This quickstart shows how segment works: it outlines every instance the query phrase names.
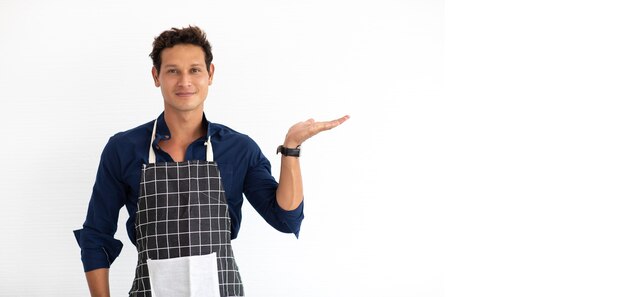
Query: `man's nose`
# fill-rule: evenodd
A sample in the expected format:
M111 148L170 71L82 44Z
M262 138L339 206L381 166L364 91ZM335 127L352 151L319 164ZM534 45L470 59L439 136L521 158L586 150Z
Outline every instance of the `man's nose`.
M190 75L184 73L179 76L178 85L179 86L187 86L191 85L191 79Z

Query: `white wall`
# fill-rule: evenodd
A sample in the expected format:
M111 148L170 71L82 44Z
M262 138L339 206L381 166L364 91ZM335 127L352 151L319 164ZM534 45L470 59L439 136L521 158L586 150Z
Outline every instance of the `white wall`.
M381 1L147 1L0 1L0 126L3 130L2 145L0 228L0 296L88 296L77 245L72 234L83 222L101 150L110 135L149 121L162 111L162 98L151 82L149 54L153 38L166 28L195 24L205 29L214 48L216 76L204 108L209 118L254 137L277 171L279 159L273 152L292 123L312 117L323 121L348 114L353 117L341 127L310 139L302 148L306 206L300 240L273 230L246 204L242 228L234 247L249 296L623 296L626 258L624 185L625 169L624 67L623 6L601 1L591 4L537 0L504 5L502 1ZM136 256L122 225L127 216L123 209L117 236L126 245L111 269L112 296L124 296L130 288Z

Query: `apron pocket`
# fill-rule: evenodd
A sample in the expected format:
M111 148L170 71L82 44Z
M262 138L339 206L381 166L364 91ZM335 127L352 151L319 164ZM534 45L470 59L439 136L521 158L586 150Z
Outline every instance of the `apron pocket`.
M183 257L158 260L147 259L150 280L151 292L153 297L186 296L193 297L197 296L216 297L220 297L216 254L212 253L207 255Z

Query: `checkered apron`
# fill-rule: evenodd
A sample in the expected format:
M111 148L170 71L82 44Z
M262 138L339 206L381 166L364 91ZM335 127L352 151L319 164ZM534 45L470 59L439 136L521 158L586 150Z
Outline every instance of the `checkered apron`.
M217 164L213 160L210 136L207 142L206 161L198 160L190 161L157 163L152 144L155 138L156 126L155 120L150 145L149 163L143 165L135 224L135 230L137 238L138 259L135 278L129 296L151 296L150 279L147 260L158 260L211 254L216 252L220 296L244 296L243 287L231 246L231 225L225 193L222 186L220 174Z

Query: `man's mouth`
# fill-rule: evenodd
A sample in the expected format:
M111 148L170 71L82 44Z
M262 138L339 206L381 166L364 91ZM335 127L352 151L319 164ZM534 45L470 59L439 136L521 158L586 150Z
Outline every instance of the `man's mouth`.
M179 97L189 97L194 95L196 93L194 92L176 92L175 94Z

